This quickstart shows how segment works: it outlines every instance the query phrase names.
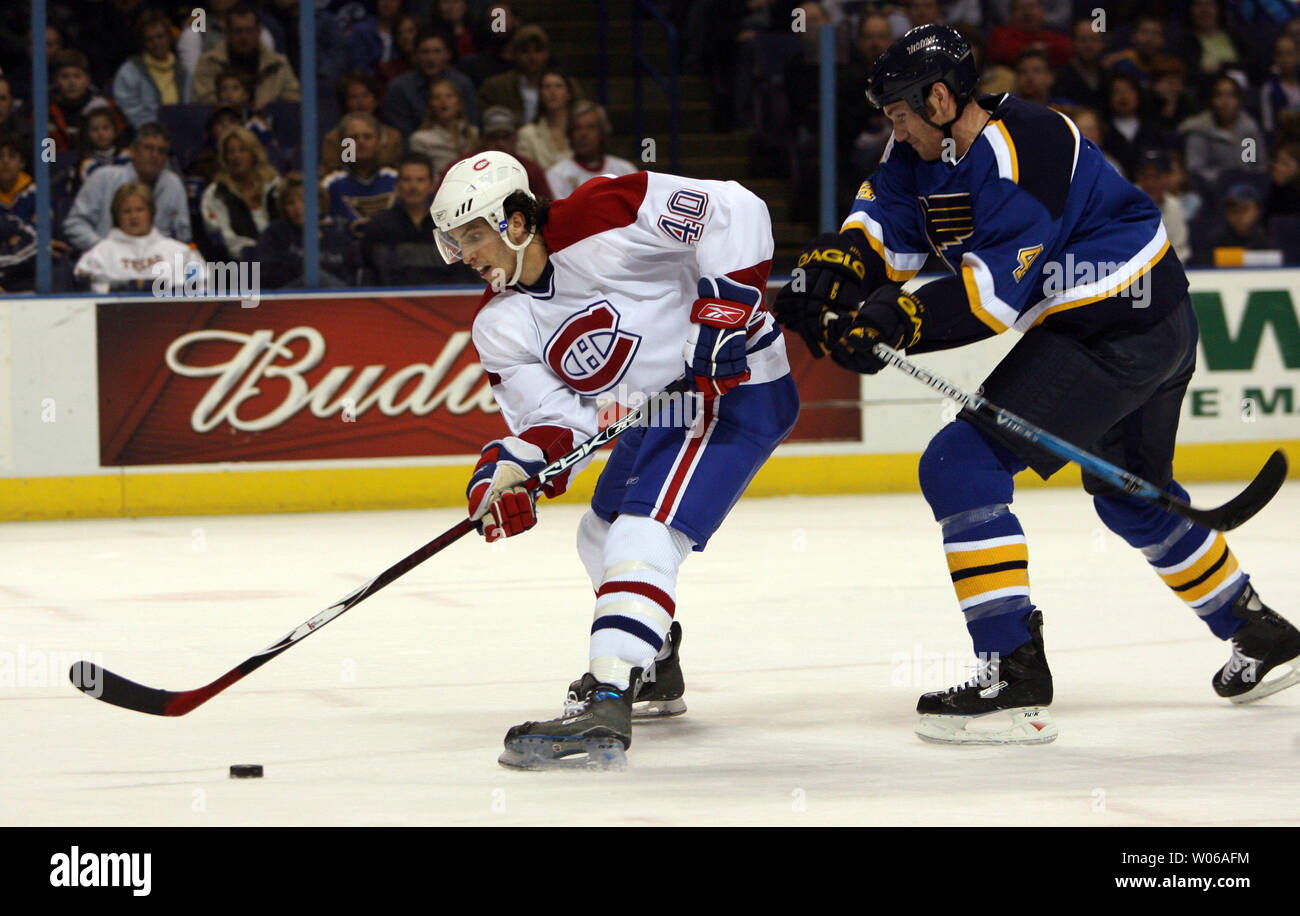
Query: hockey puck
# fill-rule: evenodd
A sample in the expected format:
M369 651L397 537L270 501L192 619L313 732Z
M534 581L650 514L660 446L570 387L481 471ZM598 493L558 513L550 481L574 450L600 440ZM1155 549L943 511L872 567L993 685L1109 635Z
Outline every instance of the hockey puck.
M256 764L247 764L245 765L234 765L230 766L229 774L231 778L239 779L252 778L261 778L263 775L263 766Z

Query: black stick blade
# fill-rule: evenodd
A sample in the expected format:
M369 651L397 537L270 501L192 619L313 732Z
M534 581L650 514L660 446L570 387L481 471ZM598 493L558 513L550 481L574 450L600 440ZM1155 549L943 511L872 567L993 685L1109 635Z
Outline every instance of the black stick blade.
M161 689L149 688L115 674L93 663L81 661L72 665L69 674L72 684L88 696L119 707L158 716L168 715L167 708L169 692Z
M1264 508L1280 489L1288 474L1288 462L1282 450L1275 450L1259 473L1240 494L1217 508L1201 510L1190 507L1178 513L1194 522L1219 531L1229 531L1243 524Z

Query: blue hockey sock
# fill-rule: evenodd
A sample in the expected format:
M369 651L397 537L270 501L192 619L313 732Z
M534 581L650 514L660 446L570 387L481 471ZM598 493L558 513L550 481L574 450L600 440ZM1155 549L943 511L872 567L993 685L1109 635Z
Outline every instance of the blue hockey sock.
M1244 588L1249 578L1241 569L1223 534L1165 512L1146 502L1122 496L1100 495L1093 499L1098 514L1106 526L1141 551L1160 577L1207 625L1216 636L1227 640L1243 622L1232 613L1232 604ZM1168 491L1186 500L1188 495L1179 484L1171 481Z
M1026 465L1009 452L985 439L972 424L959 420L943 428L929 444L919 467L920 486L942 528L947 565L977 656L1008 655L1031 639L1027 624L1034 607L1029 596L1027 543L1022 527L1009 508L1013 493L1013 476Z
M983 507L943 520L944 549L952 581L972 639L975 653L983 658L992 654L1007 655L1031 639L1027 624L1033 606L1029 597L1028 550L1025 536L1017 518L1004 504Z

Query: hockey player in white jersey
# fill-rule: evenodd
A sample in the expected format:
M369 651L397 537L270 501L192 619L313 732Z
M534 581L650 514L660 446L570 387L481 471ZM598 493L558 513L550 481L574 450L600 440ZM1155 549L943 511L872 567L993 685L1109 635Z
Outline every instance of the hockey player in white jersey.
M700 397L698 415L683 422L635 427L618 439L577 532L578 552L596 592L587 674L571 685L562 716L509 729L500 762L520 767L620 764L630 743L634 701L668 716L685 711L677 652L681 630L674 620L677 570L692 550L702 550L759 468L794 426L799 406L780 331L762 302L774 246L765 204L737 183L688 179L654 173L592 179L563 201L535 199L520 163L505 153L488 152L452 166L431 206L438 246L447 262L462 261L491 283L473 325L473 340L511 435L486 445L467 489L470 517L480 518L488 541L521 533L536 524L535 498L518 484L598 430L597 398L613 396L624 406L665 389L684 374ZM545 484L544 494L556 497L568 487L567 475Z

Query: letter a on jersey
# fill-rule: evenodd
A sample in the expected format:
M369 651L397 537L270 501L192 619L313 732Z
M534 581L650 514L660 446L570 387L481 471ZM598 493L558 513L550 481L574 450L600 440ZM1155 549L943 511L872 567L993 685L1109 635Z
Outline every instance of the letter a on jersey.
M569 318L555 333L547 344L544 353L547 365L574 390L585 395L594 395L615 385L626 372L640 344L640 336L619 330L620 315L607 301L601 300Z
M1041 253L1043 249L1042 243L1035 246L1019 249L1017 256L1019 267L1013 271L1015 279L1018 282L1022 279L1034 261Z

